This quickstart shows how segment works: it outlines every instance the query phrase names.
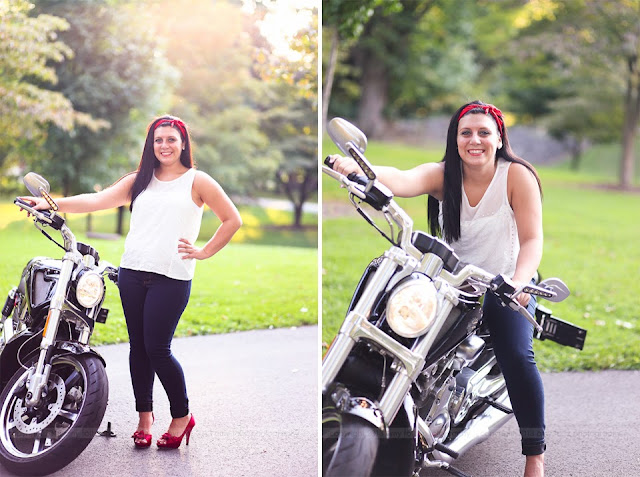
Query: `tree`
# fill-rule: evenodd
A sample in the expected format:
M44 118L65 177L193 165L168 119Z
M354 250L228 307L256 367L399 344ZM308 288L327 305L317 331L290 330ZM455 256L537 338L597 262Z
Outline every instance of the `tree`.
M551 120L556 130L564 127L567 132L575 131L576 135L595 140L610 139L615 135L610 131L613 125L619 126L616 136L622 140L622 152L619 182L621 188L629 188L633 182L634 142L640 120L640 65L637 60L640 50L640 3L636 1L607 2L599 0L586 0L579 2L555 2L553 19L525 30L517 43L523 52L535 44L536 51L542 51L551 56L562 72L564 94L562 104L570 104L579 109L565 112L565 122L560 121L557 108L553 111Z
M100 123L92 120L90 115L76 111L70 101L61 93L46 89L59 80L52 64L65 61L73 56L72 50L64 43L58 39L58 32L69 29L69 24L64 19L50 15L27 16L33 6L25 0L0 0L0 128L3 132L0 138L0 168L5 162L22 161L38 154L46 135L46 124L52 124L65 131L71 131L78 124L91 128L97 127Z
M254 47L250 33L254 20L238 6L227 2L211 2L207 0L185 0L177 10L173 1L158 3L153 10L158 32L172 32L166 43L167 54L170 61L181 73L170 108L173 113L181 117L189 124L196 147L195 154L199 167L209 172L231 193L254 194L271 182L281 153L270 144L269 138L261 128L262 115L270 94L267 84L253 74ZM173 12L169 17L167 11Z
M302 211L304 203L317 191L318 179L317 154L318 150L317 139L318 80L317 71L318 47L317 10L313 9L313 23L305 28L301 28L289 43L290 53L285 57L276 55L266 49L262 50L261 61L254 66L257 75L269 85L271 101L265 108L262 123L262 128L282 155L275 173L276 180L279 188L292 203L294 211L293 225L297 228L301 227Z
M95 184L108 185L124 173L136 168L145 132L144 125L163 109L163 96L170 92L168 88L172 73L161 53L157 37L147 26L150 22L145 10L132 4L103 0L80 0L72 2L53 0L38 0L37 9L42 12L52 13L67 19L71 26L61 37L75 52L73 60L56 66L56 72L59 80L55 88L69 98L77 109L89 113L102 120L103 127L96 131L82 126L70 132L54 126L49 127L46 148L51 154L39 161L39 169L66 195L93 190Z
M361 34L365 25L373 15L376 8L382 6L384 13L402 10L402 3L398 0L363 0L356 2L351 2L340 0L323 0L323 31L327 31L330 39L330 52L324 77L325 81L323 89L323 104L322 125L326 124L328 111L338 59L339 49L341 42L355 41Z
M388 13L381 5L365 25L362 33L350 49L348 61L353 67L351 74L356 74L346 83L349 90L338 88L337 95L346 102L357 102L358 106L352 115L357 117L358 126L370 137L374 137L384 131L387 118L395 116L421 116L440 111L460 102L460 97L467 97L472 90L477 90L474 83L479 73L475 58L473 21L480 8L475 2L464 2L464 9L458 3L439 0L419 0L411 2L401 2L401 8ZM340 84L345 83L344 78L340 78Z

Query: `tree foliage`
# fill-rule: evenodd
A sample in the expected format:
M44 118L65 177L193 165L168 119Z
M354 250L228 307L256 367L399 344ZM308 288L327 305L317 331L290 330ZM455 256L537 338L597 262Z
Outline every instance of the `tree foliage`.
M640 3L634 0L614 2L598 0L584 0L571 2L546 2L552 5L553 17L525 28L515 44L524 52L536 51L548 58L548 65L553 66L546 76L550 85L555 85L555 97L538 95L537 100L541 108L546 109L546 121L555 135L570 138L577 145L585 140L598 141L622 140L622 152L620 172L620 187L629 187L633 177L633 146L640 119L640 65L637 58L640 53ZM531 54L521 53L520 58L528 65Z
M366 24L374 14L375 8L380 8L380 12L385 14L402 11L402 3L398 0L363 0L356 2L349 2L341 0L323 0L323 33L327 32L326 37L330 46L330 53L324 69L323 104L323 126L326 122L330 102L334 79L338 62L340 43L343 47L359 38L363 31Z
M149 17L142 8L134 4L101 0L80 0L72 2L56 0L38 0L37 10L65 18L71 27L61 35L62 40L74 51L74 58L55 66L59 80L54 88L71 101L76 109L86 112L101 120L101 129L92 129L82 126L70 131L54 126L50 126L46 143L47 156L42 156L37 168L47 176L54 187L60 187L65 195L93 190L95 184L108 185L124 173L135 168L139 159L145 133L144 125L162 110L164 96L173 73L164 59L153 31L148 28Z
M0 0L0 128L4 132L0 137L0 167L7 163L24 161L26 157L37 153L46 135L46 124L52 124L65 131L70 131L78 124L93 128L100 125L88 115L74 110L72 103L60 92L51 91L46 87L57 83L58 77L52 64L62 62L72 57L74 52L59 38L57 33L69 29L69 24L65 19L50 15L28 16L33 5L24 0Z
M276 172L276 177L279 187L292 203L294 210L294 227L301 227L302 210L304 203L317 192L318 180L318 127L317 122L318 100L318 79L317 75L318 43L317 10L314 14L314 22L309 27L300 30L290 43L291 50L298 54L293 57L278 60L271 76L273 86L279 90L280 106L271 111L268 119L264 121L265 127L274 128L270 136L275 141L283 155ZM293 101L286 100L293 97Z
M181 116L190 126L196 147L194 154L199 166L217 179L228 192L254 194L265 187L267 181L272 179L281 153L270 145L269 138L261 128L261 118L270 93L267 86L253 71L254 46L251 33L254 19L232 3L203 0L188 0L180 3L180 8L176 10L174 1L160 2L154 9L158 32L166 36L166 49L169 60L181 73L170 108L172 113ZM173 13L169 17L165 13L168 9Z

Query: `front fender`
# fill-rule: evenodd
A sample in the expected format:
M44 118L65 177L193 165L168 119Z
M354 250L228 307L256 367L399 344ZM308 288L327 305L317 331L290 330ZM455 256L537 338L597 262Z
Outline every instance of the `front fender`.
M28 362L33 352L39 349L40 341L36 336L41 336L41 331L35 333L28 329L26 329L21 332L13 336L6 344L0 354L0 391L6 384L20 367L22 363ZM18 360L18 352L20 352L20 360Z
M54 352L54 356L56 355L70 352L77 355L92 355L97 357L102 363L106 369L106 362L102 356L93 348L89 346L81 344L77 342L65 341L60 341L62 342L57 342L53 345L58 349Z
M360 396L352 397L346 389L339 387L332 394L331 398L335 403L335 410L337 413L353 415L368 422L380 430L382 434L386 439L390 439L390 428L400 425L404 430L404 433L415 435L417 431L415 425L416 420L415 415L415 407L414 402L410 394L406 394L402 407L397 414L392 424L388 426L381 411L375 402L366 397Z
M22 332L14 336L6 345L0 354L0 391L22 365L29 362L37 357L40 347L42 331L35 333L29 330L23 330ZM51 356L54 356L71 352L76 355L81 355L88 354L96 356L103 364L106 369L106 362L102 356L94 349L76 342L63 341L58 341L52 346L56 347ZM18 361L18 352L20 352L20 358Z

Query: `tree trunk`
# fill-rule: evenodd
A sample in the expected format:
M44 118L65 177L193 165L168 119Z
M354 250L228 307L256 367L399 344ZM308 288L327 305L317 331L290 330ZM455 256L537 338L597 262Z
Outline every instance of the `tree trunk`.
M620 170L620 182L619 184L622 189L629 189L632 184L634 159L634 149L635 129L637 126L637 122L635 126L630 124L625 124L622 142L622 158Z
M388 88L389 82L387 69L384 63L378 58L368 52L363 52L361 57L362 75L362 94L358 109L358 127L370 138L379 137L384 130L386 123L383 116L383 112L388 100Z
M572 138L570 147L572 156L571 157L571 161L570 166L571 170L575 171L579 170L583 149L583 139L580 137L576 138Z
M299 202L301 203L294 203L294 228L299 229L302 227L301 221L302 217L303 206L304 202Z
M382 15L382 7L378 7L377 12L366 25L362 38L353 52L356 65L360 66L362 93L357 113L358 127L370 137L374 138L380 136L386 127L386 122L383 114L389 100L389 87L391 79L401 73L395 69L397 65L407 61L409 56L409 46L412 36L420 23L420 19L430 10L435 2L427 0L422 1L402 2L403 6L402 10L392 15Z
M628 59L628 63L629 75L627 83L627 88L625 106L625 117L623 129L622 146L622 157L620 171L620 182L619 184L622 189L628 189L632 186L634 169L634 142L640 117L640 73L638 69L637 57L633 56Z
M71 180L68 175L65 174L63 181L63 197L67 197L70 196L71 192Z
M117 217L116 232L118 235L123 235L123 222L124 218L125 208L124 206L119 206L118 209Z
M331 92L337 64L338 54L338 45L339 41L337 29L332 27L331 36L331 50L325 78L325 83L322 95L323 106L322 127L326 127L329 104L331 96Z

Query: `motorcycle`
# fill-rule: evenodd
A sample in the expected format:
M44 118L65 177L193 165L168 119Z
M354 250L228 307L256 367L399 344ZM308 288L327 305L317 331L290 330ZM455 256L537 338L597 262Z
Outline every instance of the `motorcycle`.
M511 418L510 402L505 383L493 352L488 328L482 318L481 296L493 293L502 304L519 312L535 326L534 336L582 349L587 332L552 315L550 310L540 305L533 316L514 299L523 291L554 302L563 301L571 292L560 279L550 278L535 284L516 286L508 277L492 274L472 264L462 262L447 243L422 231L414 231L412 218L394 201L392 192L380 183L365 156L367 138L357 127L341 118L333 118L328 125L328 135L344 155L353 157L365 174L345 176L333 170L328 158L322 171L346 188L351 202L358 212L391 243L391 247L367 266L355 290L340 330L324 356L322 366L322 468L324 477L381 475L418 476L423 469L441 469L458 476L467 475L451 463L472 446L486 439ZM364 202L383 215L390 227L390 234L386 234L360 205Z
M23 270L18 286L9 291L0 320L0 464L16 475L46 475L61 469L75 459L91 442L105 414L108 398L108 382L104 359L89 344L96 323L105 323L109 311L103 307L106 287L105 276L117 284L117 268L102 259L93 247L77 241L62 216L56 213L58 207L49 194L49 183L35 172L24 176L24 183L33 196L44 197L51 211L37 211L28 203L16 197L14 204L32 216L36 227L48 238L65 251L61 260L42 257L32 258ZM61 233L63 244L58 243L45 231L47 227Z

